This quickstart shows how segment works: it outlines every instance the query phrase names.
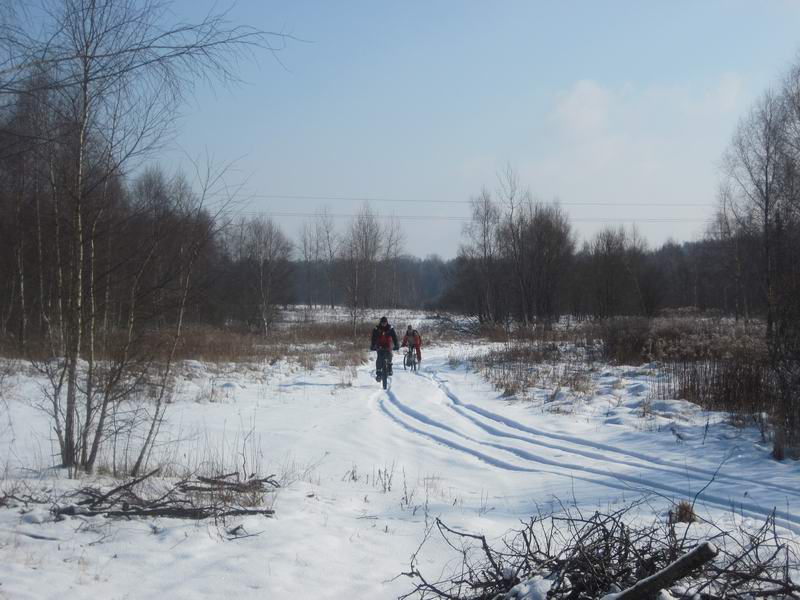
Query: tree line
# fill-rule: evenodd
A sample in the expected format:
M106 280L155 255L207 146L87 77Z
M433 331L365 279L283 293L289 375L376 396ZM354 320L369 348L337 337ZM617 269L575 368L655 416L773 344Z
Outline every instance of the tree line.
M651 248L635 227L607 226L580 244L565 211L558 204L535 201L530 191L524 188L510 168L501 174L496 192L485 189L471 201L471 219L465 229L458 256L448 267L449 284L440 301L441 306L474 315L483 323L502 326L511 322L549 324L566 315L581 319L601 319L616 316L656 316L665 310L691 307L700 311L712 311L745 319L765 314L767 303L766 296L759 293L761 277L756 241L737 237L739 255L732 254L733 243L713 225L701 240L679 243L671 240L656 248Z
M190 308L193 321L266 334L274 325L281 309L291 304L310 308L345 307L354 328L370 308L436 308L447 281L447 263L436 256L420 259L403 253L404 232L396 219L383 219L366 203L350 221L338 226L326 209L302 223L294 242L278 224L269 217L255 216L232 219L220 218L221 225L214 254L199 286L203 291L202 298Z

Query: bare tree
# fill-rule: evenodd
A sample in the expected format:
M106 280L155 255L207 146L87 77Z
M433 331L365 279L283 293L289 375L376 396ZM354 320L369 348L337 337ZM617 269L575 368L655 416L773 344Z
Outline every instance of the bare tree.
M724 170L730 182L731 190L727 207L740 227L756 226L761 241L762 261L762 293L767 309L767 339L772 340L775 314L774 299L774 255L773 242L775 221L780 209L784 162L784 125L786 121L785 105L773 92L766 92L745 119L741 121L728 151L724 158Z
M290 267L289 263L292 251L292 245L274 221L268 218L258 217L243 221L238 225L242 228L243 256L252 263L255 275L254 280L258 301L258 312L263 334L267 335L275 317L277 300L283 297L279 291L287 286Z
M523 324L527 327L530 323L531 317L531 272L527 261L528 257L527 244L529 240L524 231L532 202L531 190L522 190L517 173L508 165L504 171L498 174L498 189L497 193L504 210L501 226L502 233L500 234L501 250L506 256L512 269L517 301L517 313Z
M317 305L317 284L319 267L322 249L319 244L319 240L314 221L305 221L302 225L300 231L298 248L300 260L302 261L303 293L306 305L309 309Z
M399 259L404 249L404 234L399 219L391 217L384 224L382 228L382 244L380 265L375 265L379 272L375 277L379 293L378 302L384 307L397 307L400 298Z
M333 308L335 304L336 262L340 247L341 241L339 236L336 231L333 219L327 210L328 209L324 209L315 216L315 235L317 236L325 265L325 278L327 282L328 300L330 307Z
M159 147L171 130L176 111L197 80L235 81L237 62L244 52L261 48L271 49L269 34L249 27L228 25L225 14L211 14L197 24L166 25L169 4L153 0L66 0L44 4L35 28L25 29L8 20L2 21L0 40L3 62L1 92L18 96L44 90L51 124L43 141L49 149L49 175L54 219L59 223L55 239L58 276L57 302L41 307L44 322L53 323L55 315L60 327L48 329L54 335L51 347L63 353L59 374L54 374L52 395L57 401L55 415L63 414L63 423L58 424L62 463L69 468L88 465L87 422L97 407L93 401L95 349L99 313L98 292L103 288L97 275L97 248L109 209L110 200L120 177L140 159ZM91 365L84 385L78 364L85 355ZM86 399L86 411L78 411L78 399L82 392ZM63 385L66 397L62 410L59 401ZM186 284L189 276L187 272L178 278Z
M497 305L499 301L501 290L498 284L497 267L499 258L498 241L498 230L500 218L500 213L488 190L484 188L479 195L471 200L472 218L463 230L469 242L461 247L461 255L474 262L478 275L479 281L475 285L479 293L478 316L481 321L488 320L497 322L502 320Z
M558 297L561 291L563 277L574 250L574 243L568 218L558 205L536 202L529 190L522 190L515 172L509 166L499 177L500 183L498 193L504 208L497 231L498 238L497 245L506 262L510 265L513 276L516 305L515 314L524 325L528 326L536 319L547 322L558 317Z
M363 316L365 309L369 307L375 291L376 282L375 278L378 260L384 247L380 223L368 204L365 204L353 219L341 245L342 275L342 283L345 293L345 299L354 333L359 319Z
M548 323L558 319L560 315L560 300L563 290L566 275L571 265L575 243L568 217L558 205L542 205L536 204L528 210L527 236L531 239L528 243L530 268L533 272L532 279L533 312L537 318Z
M723 182L720 186L718 193L718 205L713 222L707 235L710 239L714 239L725 245L726 272L730 274L734 291L734 301L736 318L742 317L746 324L750 318L749 292L747 288L744 269L744 253L748 250L744 239L753 228L749 223L746 227L741 227L741 218L737 215L731 187L729 182Z

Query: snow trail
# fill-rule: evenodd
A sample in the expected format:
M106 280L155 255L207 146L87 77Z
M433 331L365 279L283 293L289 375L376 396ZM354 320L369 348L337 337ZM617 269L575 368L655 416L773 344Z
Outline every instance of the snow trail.
M565 441L573 446L563 446L539 439L506 434L497 429L490 428L487 430L496 435L503 435L535 444L613 463L630 466L644 466L655 469L662 466L665 472L682 475L693 474L699 479L709 480L713 477L719 480L725 480L735 483L745 483L784 493L800 500L800 490L779 484L730 474L685 464L681 464L642 453L623 449L594 441L588 441L577 437L546 431L523 424L472 404L462 402L449 388L444 380L435 374L431 378L452 402L453 408L467 418L467 411L474 413L513 429L549 440ZM639 463L621 459L612 459L608 455L591 451L595 449L618 455L638 459ZM583 451L583 447L591 449Z
M379 394L378 405L383 413L410 433L430 439L454 451L466 453L494 467L513 471L536 472L579 480L615 489L652 493L690 499L696 497L704 503L752 517L765 518L774 512L781 525L800 533L800 515L788 510L789 504L797 504L800 492L783 485L740 477L699 467L691 467L632 451L623 451L609 445L572 436L548 432L519 422L463 401L436 372L434 363L412 380L403 377L388 394ZM749 498L739 498L743 482L748 485ZM699 492L690 488L692 482L708 486ZM752 498L770 498L766 504L758 502ZM535 446L541 451L533 453L526 446ZM777 509L784 501L787 510ZM782 495L780 505L776 493Z

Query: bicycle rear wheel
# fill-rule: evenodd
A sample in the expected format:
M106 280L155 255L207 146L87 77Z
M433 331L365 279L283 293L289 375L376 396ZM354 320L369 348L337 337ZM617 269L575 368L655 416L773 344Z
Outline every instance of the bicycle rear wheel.
M385 391L388 386L388 374L389 362L387 356L383 355L381 363L381 378L382 387Z

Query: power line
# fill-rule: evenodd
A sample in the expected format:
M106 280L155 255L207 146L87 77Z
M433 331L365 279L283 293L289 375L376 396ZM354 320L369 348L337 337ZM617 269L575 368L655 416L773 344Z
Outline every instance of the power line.
M242 194L247 199L298 200L303 201L343 201L389 203L452 204L470 204L472 200L425 199L417 198L386 198L362 196L307 195L277 194ZM551 201L534 201L534 204L556 204L564 206L605 207L707 207L716 206L712 203L689 203L667 202L640 203L634 202L573 202Z
M570 222L601 223L671 223L694 222L707 222L707 219L670 218L622 218L618 219L612 218L569 218ZM419 215L373 215L379 219L391 219L421 221L435 220L440 221L459 221L463 222L470 221L471 217L465 216ZM236 211L235 215L250 216L304 218L312 218L320 216L320 213L284 211ZM327 217L347 219L359 216L353 213L324 213Z

